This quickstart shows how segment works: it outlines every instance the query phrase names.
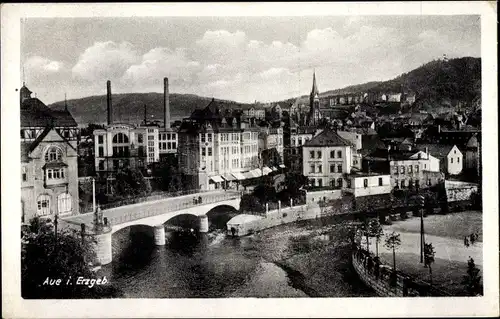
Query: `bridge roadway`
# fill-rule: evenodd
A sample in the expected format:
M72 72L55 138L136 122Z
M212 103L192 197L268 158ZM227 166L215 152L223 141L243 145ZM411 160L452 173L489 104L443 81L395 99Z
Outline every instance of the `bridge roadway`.
M96 239L96 251L99 262L104 265L111 262L112 257L111 246L111 235L118 230L135 225L146 225L154 227L155 245L165 245L165 234L164 223L175 216L186 214L197 216L199 219L199 232L208 232L208 218L206 215L209 211L218 206L230 206L238 211L241 197L241 193L236 191L215 191L192 194L152 201L122 206L101 211L104 217L108 219L108 227L104 227L103 231L94 232L94 214L92 213L61 217L61 221L66 223L65 227L78 228L79 231L81 223L86 225L86 233L94 234Z

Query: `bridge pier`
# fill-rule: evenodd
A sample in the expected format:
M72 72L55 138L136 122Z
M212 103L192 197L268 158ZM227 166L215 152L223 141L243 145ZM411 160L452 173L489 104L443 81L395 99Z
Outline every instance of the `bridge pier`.
M209 227L208 218L206 215L202 215L198 217L199 227L199 232L202 233L206 233L209 231Z
M154 239L155 245L159 246L163 246L166 244L165 237L165 226L162 224L154 227Z
M96 242L95 247L98 262L102 265L108 264L112 262L112 239L111 228L106 232L101 233L95 235Z

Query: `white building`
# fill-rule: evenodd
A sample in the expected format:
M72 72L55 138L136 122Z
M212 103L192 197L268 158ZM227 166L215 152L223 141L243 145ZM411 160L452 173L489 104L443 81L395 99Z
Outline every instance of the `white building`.
M350 192L356 197L375 195L386 194L390 193L392 189L391 184L391 176L388 174L379 174L359 173L357 174L349 174L347 182L347 187L346 191Z
M419 145L420 149L425 149L435 158L439 159L440 167L439 166L440 171L446 174L452 175L456 175L461 174L464 167L464 158L463 154L456 145L427 144Z
M337 188L346 188L346 174L351 173L352 163L352 148L351 143L341 137L334 131L330 129L326 129L304 144L302 149L303 169L303 175L309 178L311 187L322 187L327 186Z
M391 186L394 188L406 189L404 188L423 188L436 184L440 175L439 160L428 153L421 151L392 151L389 156L390 158L390 162Z

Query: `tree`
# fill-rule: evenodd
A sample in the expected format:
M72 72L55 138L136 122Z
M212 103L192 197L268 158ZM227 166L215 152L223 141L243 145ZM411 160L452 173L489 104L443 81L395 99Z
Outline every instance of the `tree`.
M474 296L481 295L482 293L481 276L479 276L479 274L480 270L476 267L473 257L468 260L468 264L467 275L464 276L462 282L465 286L465 288L469 296Z
M264 211L264 207L256 196L249 194L245 194L241 197L240 208L241 212L258 212L260 213Z
M400 246L401 242L400 238L400 234L397 233L393 231L392 233L386 235L385 243L385 247L392 250L393 252L393 271L396 271L396 258L395 253L396 249Z
M75 285L78 277L97 279L96 275L91 269L91 263L95 262L96 257L93 248L94 238L87 236L83 238L74 230L65 230L55 233L54 226L50 220L33 218L28 225L23 227L21 234L22 245L21 256L21 285L23 298L36 299L90 298L111 297L119 297L119 293L110 283L103 285L95 285L91 288L84 285ZM58 286L57 279L61 279Z
M151 186L148 180L144 178L143 174L139 170L127 168L120 171L116 174L116 179L115 190L118 195L125 196L135 196L139 195L143 196L151 193Z
M375 237L376 241L376 257L378 257L378 245L380 241L380 239L384 234L383 229L380 223L379 219L372 219L369 224L369 228L370 236Z
M434 263L435 259L435 251L433 246L432 243L425 243L424 248L424 266L429 268L430 283L432 286L432 269L431 264Z
M288 173L285 177L285 184L292 198L294 198L297 196L301 195L301 188L308 184L308 179L303 174L297 173Z

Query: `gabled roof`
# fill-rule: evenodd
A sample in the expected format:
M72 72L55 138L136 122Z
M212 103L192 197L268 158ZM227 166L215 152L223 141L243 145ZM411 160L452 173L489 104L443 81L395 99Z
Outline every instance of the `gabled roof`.
M418 144L416 148L420 151L426 152L425 151L427 147L429 154L439 159L446 158L447 156L455 145L432 144L431 144Z
M54 130L55 133L60 136L63 141L65 142L72 148L76 151L75 147L65 138L51 126L46 126L48 127L45 127L41 134L30 144L29 145L26 150L27 151L26 155L29 155L45 138L49 133L50 131ZM21 143L21 147L22 149L23 147L22 145L25 143Z
M309 146L314 147L337 146L352 146L352 144L348 141L339 136L336 132L331 129L325 129L325 130L305 143L304 146L308 147Z
M24 100L21 104L20 112L21 116L21 127L44 127L48 126L61 127L76 127L77 123L69 112L68 110L53 110L46 106L42 101L37 98L29 98Z

